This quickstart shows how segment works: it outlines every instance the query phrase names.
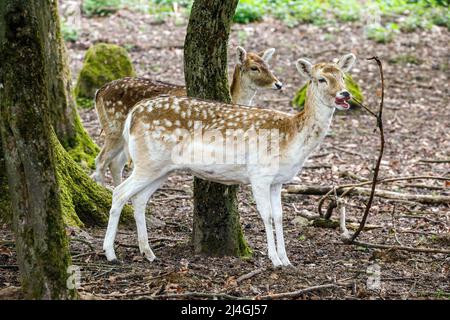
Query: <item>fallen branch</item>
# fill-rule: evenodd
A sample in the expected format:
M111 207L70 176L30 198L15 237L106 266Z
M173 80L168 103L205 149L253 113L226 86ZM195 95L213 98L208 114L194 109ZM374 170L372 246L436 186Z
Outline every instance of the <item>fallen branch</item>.
M450 159L442 159L430 160L426 159L422 159L420 160L419 161L419 162L424 163L450 163Z
M233 296L228 294L222 293L216 293L196 292L185 292L187 293L162 294L158 295L142 296L142 298L147 298L151 300L158 299L164 299L177 298L175 299L184 298L204 298L215 299L238 300L247 300L251 298L249 297L243 297Z
M322 207L324 202L332 193L336 193L336 190L347 188L350 188L340 194L342 196L347 194L356 187L370 184L374 183L371 181L365 180L361 182L354 184L349 184L339 185L330 189L318 202L318 212L322 217ZM380 179L376 182L379 184L398 181L407 180L422 180L426 179L437 180L450 181L450 178L445 177L425 176L413 176L409 177L388 178ZM329 211L326 216L329 218L331 215ZM334 208L329 206L328 209L332 209ZM401 201L409 201L407 200L398 200ZM360 180L364 178L359 177Z
M292 204L295 212L300 216L310 221L312 221L312 225L316 227L335 229L339 227L342 223L342 220L338 221L333 219L326 219L323 217L309 213L307 210L298 210L294 204ZM376 225L368 224L365 226L365 230L370 230L384 228L382 225ZM355 230L358 228L359 224L353 221L350 221L349 228Z
M442 204L450 204L450 196L407 194L384 190L375 189L375 195L382 198L391 199L413 201L425 204L439 205ZM333 191L333 187L327 186L308 186L290 185L285 188L287 193L311 195L328 195ZM372 190L368 188L354 187L345 186L347 187L338 186L336 188L336 192L339 196L345 193L348 195L355 195L370 196Z
M79 242L85 244L89 247L91 251L95 251L94 245L90 242L89 241L84 239L78 238L77 238L74 237L69 240L72 241Z
M266 268L260 268L252 271L237 278L236 281L238 283L251 278L252 277L261 273L266 270L264 269Z
M441 249L433 248L428 248L420 247L418 248L405 246L393 245L376 244L372 243L357 241L353 241L352 244L367 247L383 249L398 250L408 251L411 252L432 253L439 253L446 254L450 255L450 250Z
M341 287L337 284L333 283L329 284L327 284L315 286L291 292L280 293L276 294L267 295L256 297L257 299L264 300L280 299L285 298L295 298L300 296L303 294L308 293L313 291L317 291L327 289L335 289Z
M364 159L367 159L367 156L363 154L353 151L347 150L343 148L341 148L337 146L331 146L331 148L332 148L339 151L352 155L358 156Z
M443 190L446 188L438 186L434 186L423 184L401 184L400 187L405 188L416 188L421 189L438 190Z

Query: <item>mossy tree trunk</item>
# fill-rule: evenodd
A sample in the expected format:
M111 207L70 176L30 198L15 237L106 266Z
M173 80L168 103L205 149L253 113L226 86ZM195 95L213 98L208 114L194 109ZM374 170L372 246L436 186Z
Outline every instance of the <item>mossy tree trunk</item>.
M59 20L57 13L57 1L47 1L46 6L47 12L45 21L38 21L52 35L43 38L41 44L45 50L43 66L44 70L42 81L45 81L49 106L47 111L50 123L53 125L54 129L48 137L55 149L54 153L56 158L55 164L60 187L64 222L68 225L76 226L91 225L106 225L111 202L111 192L95 183L78 164L81 164L84 168L93 166L95 155L98 149L84 129L76 109L71 92L70 75L64 46L60 34ZM12 215L9 198L8 184L2 148L0 142L0 221L11 222ZM5 2L2 13L6 15L12 9L15 2ZM16 82L15 86L28 86L29 79L32 75L28 73L28 77ZM131 208L126 206L123 221L131 221ZM12 44L5 42L7 39L3 36L2 50L7 50ZM9 27L4 20L0 30L4 34ZM1 84L6 85L5 79ZM2 91L0 86L0 95Z
M46 67L49 98L52 103L49 111L51 123L60 142L73 158L83 166L93 168L95 157L99 151L99 149L89 136L83 127L79 116L77 110L72 90L70 70L68 63L65 45L61 32L60 21L58 11L58 1L51 1L48 22L50 35L45 40L48 47L49 51L45 58L47 59Z
M7 222L11 220L11 212L9 194L8 180L6 174L6 165L3 151L2 146L1 135L0 137L0 223Z
M49 114L50 102L48 94L46 59L50 49L45 43L49 33L49 24L51 8L51 1L8 0L0 2L0 30L2 66L0 73L0 127L4 157L10 192L10 203L13 214L13 228L16 240L17 257L23 290L26 298L35 299L65 299L75 297L76 292L67 288L67 269L70 264L70 256L62 216L62 204L56 169L53 144L49 138L52 131Z
M184 48L184 70L188 96L210 99L230 103L231 99L229 92L227 72L227 50L230 28L238 0L195 0L191 11ZM192 241L196 252L215 256L228 255L240 256L248 255L250 251L244 239L239 220L237 201L237 186L229 186L194 178L194 216Z

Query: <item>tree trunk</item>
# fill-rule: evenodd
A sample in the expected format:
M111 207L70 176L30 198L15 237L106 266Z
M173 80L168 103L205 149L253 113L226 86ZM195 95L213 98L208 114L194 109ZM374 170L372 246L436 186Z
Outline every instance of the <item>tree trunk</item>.
M84 225L106 225L111 202L111 192L95 183L80 167L76 162L81 163L83 167L93 166L94 157L98 149L84 129L78 114L71 94L70 73L68 68L64 44L60 34L59 19L57 13L57 1L51 1L46 8L48 10L45 21L38 22L49 31L51 36L42 38L42 44L45 48L43 67L45 71L43 75L49 100L48 116L59 139L54 138L53 130L50 137L48 136L54 148L56 170L60 187L64 222L68 225L80 227ZM8 184L1 142L0 143L0 220L4 222L11 222L12 216L9 198ZM126 205L122 221L128 222L132 220L131 208ZM9 28L5 19L0 26L0 39L4 39L3 33ZM2 14L5 16L10 7L19 2L6 2L3 6ZM24 78L14 84L22 84L26 87L28 78ZM10 48L12 44L3 41L3 50ZM6 79L0 83L0 94L2 94L1 84L6 85Z
M48 138L52 131L48 114L49 104L46 62L45 56L49 54L49 48L45 43L49 33L50 1L37 2L25 0L7 0L0 3L0 30L2 66L0 77L0 128L13 214L13 228L16 239L17 258L25 297L33 299L63 299L75 297L75 291L68 289L66 283L68 278L67 269L70 264L70 256L62 216L62 206L56 170L53 144Z
M0 223L5 223L11 221L11 216L12 218L11 212L9 194L8 180L6 174L6 167L4 155L2 147L1 135L0 137Z
M94 168L95 157L99 151L98 147L89 136L83 127L77 111L75 100L72 94L71 78L64 41L61 32L60 21L58 11L58 1L52 1L49 21L49 26L50 36L46 38L46 44L49 48L49 52L46 56L47 62L46 64L49 98L51 102L51 107L49 111L51 123L60 142L73 158L84 167Z
M231 99L229 91L227 72L227 47L231 23L234 15L238 0L195 0L192 8L185 41L184 58L185 65L184 69L188 96L210 99L230 103ZM238 186L229 186L194 178L194 206L193 243L196 252L216 256L227 255L244 256L250 254L250 250L245 242L239 220L236 191L237 193Z

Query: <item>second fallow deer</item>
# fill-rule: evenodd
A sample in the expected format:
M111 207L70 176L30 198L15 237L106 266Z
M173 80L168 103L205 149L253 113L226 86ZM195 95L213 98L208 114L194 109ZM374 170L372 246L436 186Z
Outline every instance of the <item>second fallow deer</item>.
M136 103L147 98L152 98L162 94L168 94L176 96L187 96L185 87L168 83L142 78L123 78L107 84L96 92L95 104L100 124L105 134L105 141L104 146L96 159L96 169L92 177L96 181L104 184L105 173L108 166L111 172L114 184L116 186L122 181L122 172L127 160L125 153L116 151L123 149L123 140L122 135L124 122L129 112ZM250 105L258 89L268 88L281 89L283 84L277 79L269 68L268 64L275 50L274 47L260 53L247 53L243 48L237 47L238 59L234 71L230 92L234 104Z
M163 96L139 102L130 113L125 124L124 135L134 167L130 176L114 190L111 210L103 247L108 260L115 260L114 241L122 208L128 200L132 200L137 227L139 250L151 262L155 257L149 245L145 216L145 209L148 199L165 181L172 172L180 170L188 171L199 177L224 184L250 184L257 208L264 223L267 239L268 255L274 266L289 265L283 234L281 194L282 184L288 182L299 173L308 156L320 145L330 126L335 109L345 110L349 108L350 95L344 84L344 75L353 65L355 57L352 53L344 56L336 63L322 63L314 65L303 59L298 60L296 64L300 73L309 80L304 111L292 114L271 110L233 105L187 97ZM274 236L273 226L275 227L276 243Z

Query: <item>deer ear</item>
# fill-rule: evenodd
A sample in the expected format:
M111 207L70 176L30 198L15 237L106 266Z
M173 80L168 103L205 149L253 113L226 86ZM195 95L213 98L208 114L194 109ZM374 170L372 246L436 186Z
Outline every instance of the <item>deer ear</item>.
M247 55L247 53L245 49L239 46L237 48L237 63L242 65L246 59Z
M304 59L300 59L296 61L296 65L297 69L302 76L306 78L310 79L313 77L312 74L312 65L308 60Z
M354 65L356 58L354 54L350 53L350 54L345 55L340 58L337 64L338 64L339 68L344 72L348 72L352 67Z
M270 48L260 53L259 55L267 64L270 61L275 51L275 48Z

